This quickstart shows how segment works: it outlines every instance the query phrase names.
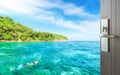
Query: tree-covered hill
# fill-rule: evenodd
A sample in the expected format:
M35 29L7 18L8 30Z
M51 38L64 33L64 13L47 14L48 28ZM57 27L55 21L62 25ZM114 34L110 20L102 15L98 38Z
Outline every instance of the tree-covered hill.
M62 40L66 40L68 39L64 36L56 34L45 32L37 32L32 30L32 29L25 26L12 20L10 17L4 17L0 16L0 41L57 41Z

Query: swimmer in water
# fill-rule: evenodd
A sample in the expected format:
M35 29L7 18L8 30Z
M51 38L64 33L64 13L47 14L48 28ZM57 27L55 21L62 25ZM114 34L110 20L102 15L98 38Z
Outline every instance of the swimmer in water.
M24 67L27 66L31 66L36 65L41 61L37 60L36 61L29 63L17 65L19 66L16 68L18 70L19 70ZM16 67L10 67L11 72L12 71L16 69L15 68Z
M39 63L38 59L37 61L35 61L31 63L27 63L26 66L31 66L35 65Z

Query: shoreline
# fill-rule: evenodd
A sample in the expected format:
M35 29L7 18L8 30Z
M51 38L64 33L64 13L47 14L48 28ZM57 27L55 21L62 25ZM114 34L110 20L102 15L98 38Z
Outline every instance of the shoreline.
M20 43L25 42L65 42L70 40L54 40L52 41L0 41L1 42L16 42Z
M47 41L21 41L17 40L19 41L13 41L15 40L10 41L0 40L0 44L2 42L13 42L14 44L14 42L18 43L22 43L27 42L25 43L30 42L68 42L77 41L75 42L80 41L82 41L80 42L84 41L88 42L88 41L89 40L59 40ZM99 40L95 40L93 41L89 41L90 42L92 42L96 41L101 42Z

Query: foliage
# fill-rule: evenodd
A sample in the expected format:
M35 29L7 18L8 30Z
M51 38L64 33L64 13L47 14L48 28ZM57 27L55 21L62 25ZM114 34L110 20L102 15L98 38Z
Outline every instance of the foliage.
M62 40L66 40L68 39L64 36L56 34L45 32L37 32L32 30L32 29L25 26L19 23L15 22L9 17L4 17L0 16L0 40L5 41L55 41Z

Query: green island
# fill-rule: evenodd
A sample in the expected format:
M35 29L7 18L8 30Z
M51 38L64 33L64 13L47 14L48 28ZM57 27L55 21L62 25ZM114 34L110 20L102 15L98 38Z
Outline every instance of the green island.
M13 19L9 17L6 17L0 16L0 41L17 41L22 42L26 41L24 42L29 41L38 41L42 42L43 41L64 41L68 40L67 37L63 36L64 35L55 34L47 32L40 32L34 31L34 30L23 25L17 22L13 21Z

